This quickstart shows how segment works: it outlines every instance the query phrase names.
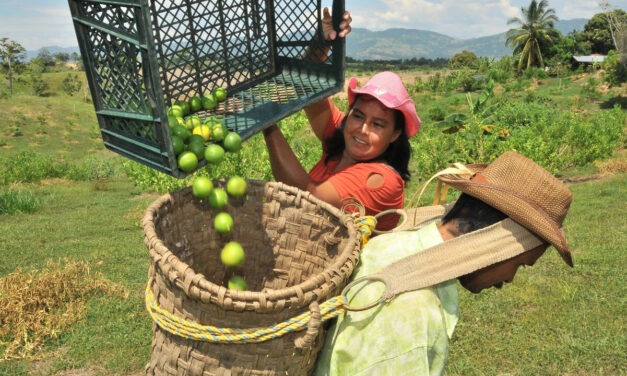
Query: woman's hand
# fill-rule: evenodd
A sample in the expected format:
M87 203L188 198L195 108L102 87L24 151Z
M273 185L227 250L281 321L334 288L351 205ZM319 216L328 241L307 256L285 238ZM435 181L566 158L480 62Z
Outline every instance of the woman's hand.
M350 25L352 21L349 11L345 11L339 26L339 34L333 27L333 22L331 14L328 7L323 8L323 16L322 21L323 33L326 41L330 41L334 40L338 37L343 38L347 36L352 30Z

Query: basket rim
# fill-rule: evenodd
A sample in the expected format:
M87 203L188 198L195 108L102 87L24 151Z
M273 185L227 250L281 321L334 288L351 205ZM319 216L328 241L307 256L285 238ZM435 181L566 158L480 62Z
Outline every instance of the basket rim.
M154 219L160 207L165 204L174 200L174 194L192 189L188 186L177 191L168 193L161 196L148 206L142 220L142 226L144 231L146 244L156 255L149 251L150 256L156 267L163 270L162 263L167 262L176 273L166 273L168 281L180 287L189 297L198 299L207 300L214 298L223 299L228 296L233 304L240 302L248 303L255 302L274 302L295 297L303 298L308 293L323 289L326 284L333 283L338 287L342 286L334 280L347 280L358 261L360 245L359 231L352 217L334 206L317 198L310 192L279 182L246 179L249 184L263 185L264 190L269 186L296 195L298 199L303 199L313 202L337 218L347 228L349 235L348 241L343 249L338 251L338 256L332 264L326 266L322 271L311 276L299 284L279 289L269 289L262 291L243 291L233 290L210 281L201 273L195 271L170 250L156 234ZM315 296L305 303L307 304L316 299ZM341 275L349 267L348 274ZM206 297L206 293L210 293L210 297Z

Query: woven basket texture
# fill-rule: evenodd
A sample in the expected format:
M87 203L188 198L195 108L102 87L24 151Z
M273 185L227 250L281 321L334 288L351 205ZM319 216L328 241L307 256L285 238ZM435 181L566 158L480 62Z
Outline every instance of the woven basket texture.
M247 198L239 200L230 199L226 209L234 218L234 229L228 236L217 233L213 227L213 218L219 212L193 196L190 187L160 197L147 208L142 223L151 263L149 272L152 290L160 307L173 314L201 325L236 328L267 327L309 310L309 305L339 295L346 284L358 260L360 235L353 220L334 207L301 190L280 183L249 180ZM157 375L306 375L310 373L323 342L324 324L309 346L296 346L295 341L302 339L307 330L292 333L260 343L232 344L191 340L169 333L155 324L151 358L146 374ZM234 271L224 267L220 260L220 250L230 240L237 240L246 251L246 260L235 272L248 282L248 291L229 290L225 286ZM218 180L213 185L224 188L224 181Z

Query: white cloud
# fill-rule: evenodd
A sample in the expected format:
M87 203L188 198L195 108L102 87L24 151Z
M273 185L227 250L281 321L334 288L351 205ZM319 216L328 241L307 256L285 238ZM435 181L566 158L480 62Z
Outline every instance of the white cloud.
M65 6L61 7L57 6L42 7L20 6L19 11L7 13L0 9L0 13L4 13L0 20L0 35L6 36L18 42L28 50L36 50L45 46L54 46L69 47L78 45L72 21L69 7Z
M409 28L433 31L455 37L475 37L491 35L503 32L509 29L506 21L514 17L522 17L521 8L529 6L530 0L466 0L462 1L454 0L365 0L357 7L350 3L346 5L353 17L353 26L373 30L383 30L391 28ZM555 9L557 17L564 20L576 18L590 18L601 11L598 0L549 0L549 8ZM627 0L609 0L614 9L627 9Z
M507 20L519 14L519 8L507 0L468 1L447 0L439 1L415 0L382 0L379 6L379 12L372 9L366 9L367 15L357 8L354 13L354 26L363 27L373 30L381 30L395 27L412 28L433 31L452 36L484 36L498 33L504 31Z
M529 6L530 0L361 0L357 1L344 1L353 18L353 27L381 30L391 28L407 28L433 31L453 37L477 37L497 34L508 30L507 19L521 16L520 8ZM66 46L77 46L76 38L69 7L66 0L0 0L0 37L8 37L15 40L30 50L52 45ZM598 0L548 0L550 8L555 9L558 17L563 20L578 18L590 18L601 11ZM613 9L627 9L627 0L610 0ZM332 0L322 0L323 6L332 6Z

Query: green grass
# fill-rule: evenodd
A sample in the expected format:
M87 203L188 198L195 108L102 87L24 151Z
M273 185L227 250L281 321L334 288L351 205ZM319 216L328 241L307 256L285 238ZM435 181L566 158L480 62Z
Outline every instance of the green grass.
M37 211L41 206L41 199L33 194L31 191L23 189L13 189L1 190L0 188L0 215L9 215L19 213L31 213Z
M627 282L623 269L627 262L624 248L627 243L626 224L627 208L624 204L624 196L627 191L627 175L623 174L606 179L570 185L574 200L565 223L565 229L576 267L568 268L553 248L532 267L519 270L514 282L500 290L492 290L476 295L465 292L461 295L461 317L452 342L447 370L449 375L625 375L627 364L624 355L627 350L624 315Z
M103 148L92 104L83 102L79 96L70 97L58 90L66 72L57 72L45 76L50 82L52 95L42 98L33 97L20 87L12 98L0 99L0 141L1 181L9 170L17 179L7 179L1 192L11 192L7 200L22 208L0 216L0 278L21 268L28 270L44 268L47 260L71 259L87 262L93 270L112 282L122 284L131 293L128 299L99 296L89 298L87 316L57 338L49 339L41 359L0 360L0 375L50 375L67 374L112 375L140 375L150 358L152 323L144 308L143 293L148 274L149 259L139 222L145 209L156 197L135 186L123 175L109 171L127 161ZM570 186L575 198L565 225L568 238L574 253L575 269L568 268L552 249L533 267L520 270L513 284L477 295L461 293L461 319L451 344L447 375L618 375L626 373L624 324L625 300L624 253L626 217L624 197L627 192L627 175L623 174ZM550 78L536 83L534 95L549 98L559 106L590 118L616 94L611 93L599 100L588 100L582 96L581 84L586 80ZM317 160L319 151L307 130L296 126L303 120L300 114L282 121L281 125L308 167ZM263 141L256 137L245 146L252 149L224 167L245 175L245 167L255 170L257 179L268 175ZM441 105L448 113L467 105L463 93L433 94L419 95L417 103L425 124L430 123L427 110ZM433 133L425 132L416 155L434 155L441 144L429 141ZM568 177L597 172L594 166L569 170ZM423 182L414 178L407 187L406 199L410 198ZM435 183L431 183L420 204L427 204L433 196ZM38 206L30 213L25 208L36 201ZM57 175L49 175L56 169L64 170ZM528 93L516 93L522 100ZM0 337L0 354L4 345Z
M3 261L0 265L0 276L13 272L21 266L24 270L40 269L44 267L47 260L71 259L87 262L94 272L100 273L107 279L125 286L130 292L130 299L91 298L87 316L69 331L50 343L46 372L33 371L39 362L19 361L0 361L0 375L53 374L55 370L78 368L103 367L102 375L125 374L141 369L149 359L151 335L151 322L144 308L143 293L147 279L149 260L143 241L143 234L139 224L144 210L156 196L140 195L128 181L88 182L66 182L49 185L40 185L32 188L32 192L41 198L43 205L37 213L0 216L0 256ZM56 356L54 351L62 351L63 357Z

